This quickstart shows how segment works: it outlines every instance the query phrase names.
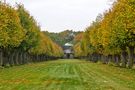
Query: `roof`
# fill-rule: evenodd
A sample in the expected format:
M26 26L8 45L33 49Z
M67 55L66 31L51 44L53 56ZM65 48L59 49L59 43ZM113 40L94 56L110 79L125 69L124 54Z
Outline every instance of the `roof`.
M73 46L73 44L67 43L63 46Z

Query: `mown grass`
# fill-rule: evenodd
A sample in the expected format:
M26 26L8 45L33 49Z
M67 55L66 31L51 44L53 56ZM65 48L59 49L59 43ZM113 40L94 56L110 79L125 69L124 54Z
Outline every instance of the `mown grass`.
M93 63L87 61L75 60L58 60L56 61L52 61L37 63L28 64L28 65L17 66L10 68L0 69L0 90L135 90L135 71L133 70L115 67L101 64Z

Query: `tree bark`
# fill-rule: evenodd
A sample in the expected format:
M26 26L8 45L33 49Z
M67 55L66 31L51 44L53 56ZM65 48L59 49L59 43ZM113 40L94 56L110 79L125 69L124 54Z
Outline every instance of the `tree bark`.
M129 50L128 58L129 56L128 61L128 68L132 68L133 67L134 59L134 47L129 47L128 46Z
M115 55L116 59L116 62L115 62L117 66L120 66L120 55L116 54L118 55Z
M122 65L120 65L124 68L126 68L127 61L126 58L126 49L123 49L121 53L121 59Z
M15 56L15 61L16 65L19 65L19 55L18 51L16 51Z
M3 53L1 49L0 51L0 66L2 66L3 60Z

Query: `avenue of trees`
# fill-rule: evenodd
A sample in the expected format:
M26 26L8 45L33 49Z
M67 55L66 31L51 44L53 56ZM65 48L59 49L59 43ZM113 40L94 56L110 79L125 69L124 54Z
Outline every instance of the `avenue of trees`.
M0 66L8 66L19 65L24 64L30 62L37 62L45 60L56 59L62 56L63 55L63 51L62 48L55 43L47 36L42 32L40 31L40 27L37 23L35 19L31 16L27 10L25 10L24 6L19 4L15 7L11 7L10 5L3 3L0 2Z
M97 18L90 26L86 28L86 30L83 34L83 39L82 37L81 42L79 42L74 46L75 56L78 57L83 58L85 57L90 60L94 62L100 61L105 64L109 64L117 66L124 67L132 68L134 63L135 63L135 0L118 0L113 4L112 8L102 14L100 14Z

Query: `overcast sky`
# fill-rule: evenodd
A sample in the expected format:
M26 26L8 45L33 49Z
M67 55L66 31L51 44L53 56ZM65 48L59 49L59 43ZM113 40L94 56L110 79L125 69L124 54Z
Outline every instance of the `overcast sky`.
M15 5L15 2L22 3L23 3L25 7L37 21L41 26L42 31L43 30L46 30L50 32L59 32L68 29L76 31L81 31L85 29L94 19L95 21L95 19L99 13L103 13L105 10L109 9L111 5L110 4L109 0L7 0L7 2L13 5Z

